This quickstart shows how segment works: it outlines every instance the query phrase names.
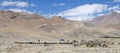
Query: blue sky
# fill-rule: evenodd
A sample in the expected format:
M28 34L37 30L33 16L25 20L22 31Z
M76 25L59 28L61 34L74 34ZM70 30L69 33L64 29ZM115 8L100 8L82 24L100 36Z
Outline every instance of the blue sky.
M120 0L0 0L0 9L3 10L8 10L18 12L25 12L33 14L31 13L33 13L45 16L45 17L49 17L57 15L60 16L67 18L65 19L76 20L83 20L90 19L94 18L98 16L101 16L108 13L112 11L113 11L117 10L116 11L120 10Z

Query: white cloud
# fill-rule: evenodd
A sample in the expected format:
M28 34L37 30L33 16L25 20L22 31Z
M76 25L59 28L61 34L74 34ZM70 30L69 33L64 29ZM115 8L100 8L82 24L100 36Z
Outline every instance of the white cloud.
M119 10L115 10L115 12L120 13L120 11Z
M65 3L54 3L53 6L65 6Z
M66 19L73 20L79 21L84 20L93 20L91 19L95 17L88 15L82 15L78 16L72 16Z
M49 18L53 16L56 16L58 14L43 14L44 17Z
M37 5L33 4L29 5L32 7L37 7Z
M28 3L26 2L16 2L16 6L20 7L24 7L28 6Z
M27 7L28 5L28 3L26 2L13 2L7 1L3 1L0 5L3 6L12 6L23 7Z
M94 18L94 14L93 16L94 13L99 13L104 11L105 9L106 11L108 6L107 5L99 4L86 4L84 5L78 6L78 7L67 10L62 12L57 15L61 16L66 17L71 20L84 20Z
M8 6L15 5L17 3L15 2L11 2L5 1L0 4L3 6Z
M31 14L35 13L24 9L14 8L16 9L9 9L10 11L19 12L23 12Z
M112 2L120 2L120 0L115 0Z
M13 1L3 1L0 5L5 7L10 6L23 7L32 6L32 7L37 5L33 4L30 4L27 2Z
M113 10L117 10L120 9L119 5L114 6L108 8L109 11Z
M99 17L100 16L106 15L104 14L98 14L97 16Z

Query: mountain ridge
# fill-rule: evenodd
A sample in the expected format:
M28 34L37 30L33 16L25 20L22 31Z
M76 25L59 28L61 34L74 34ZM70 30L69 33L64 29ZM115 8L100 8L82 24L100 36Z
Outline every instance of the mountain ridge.
M112 13L98 17L93 20L92 23L97 26L109 28L120 29L120 13L119 13L115 11L112 12Z
M60 16L54 16L50 18L46 18L40 15L34 14L19 13L10 11L0 11L0 31L9 32L17 32L29 34L29 35L35 37L33 36L37 37L36 36L40 38L45 38L47 37L51 39L64 37L65 38L74 38L74 37L78 38L81 37L79 38L88 37L94 37L109 36L120 36L120 35L115 35L113 34L117 31L117 34L119 34L119 32L120 31L115 30L119 28L117 28L109 27L113 29L108 29L105 27L104 26L104 24L106 27L105 23L103 24L101 24L101 22L103 23L103 21L100 20L103 20L103 18L108 17L109 17L108 15L102 16L101 15L102 19L100 18L98 19L97 17L93 22L92 20L93 26L91 23L87 22L77 21L67 20L63 18ZM103 25L103 26L99 27L95 27L94 25L96 25L100 22L100 24ZM114 13L115 15L117 14L115 13ZM119 16L119 15L120 14L116 15ZM98 20L99 22L97 22ZM112 32L114 33L111 33Z

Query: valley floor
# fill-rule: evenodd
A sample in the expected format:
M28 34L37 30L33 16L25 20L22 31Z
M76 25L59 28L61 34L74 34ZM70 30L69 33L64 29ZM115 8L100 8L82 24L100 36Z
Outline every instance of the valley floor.
M47 46L39 45L24 45L10 44L2 43L4 44L0 44L0 53L120 53L120 45L108 47L109 48L98 48L92 47L94 48L88 48L84 46L73 47L72 45L51 45Z
M87 47L84 45L75 47L72 45L62 45L58 44L54 45L50 45L46 46L37 44L16 44L13 42L17 41L19 42L20 41L24 41L22 42L27 41L36 41L37 39L38 38L30 37L26 37L22 36L18 37L20 36L10 35L10 33L6 34L8 33L0 33L0 53L120 53L120 45L119 44L113 45L107 45L109 46L105 48L99 47ZM120 42L120 39L98 39L100 40L104 40L111 41ZM47 40L45 41L49 41L51 40Z

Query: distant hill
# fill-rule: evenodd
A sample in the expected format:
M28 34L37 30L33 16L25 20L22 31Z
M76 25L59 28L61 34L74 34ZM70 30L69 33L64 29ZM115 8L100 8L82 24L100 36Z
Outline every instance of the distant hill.
M109 28L120 29L120 12L115 11L109 14L98 17L93 20L93 21L91 22L97 26Z

